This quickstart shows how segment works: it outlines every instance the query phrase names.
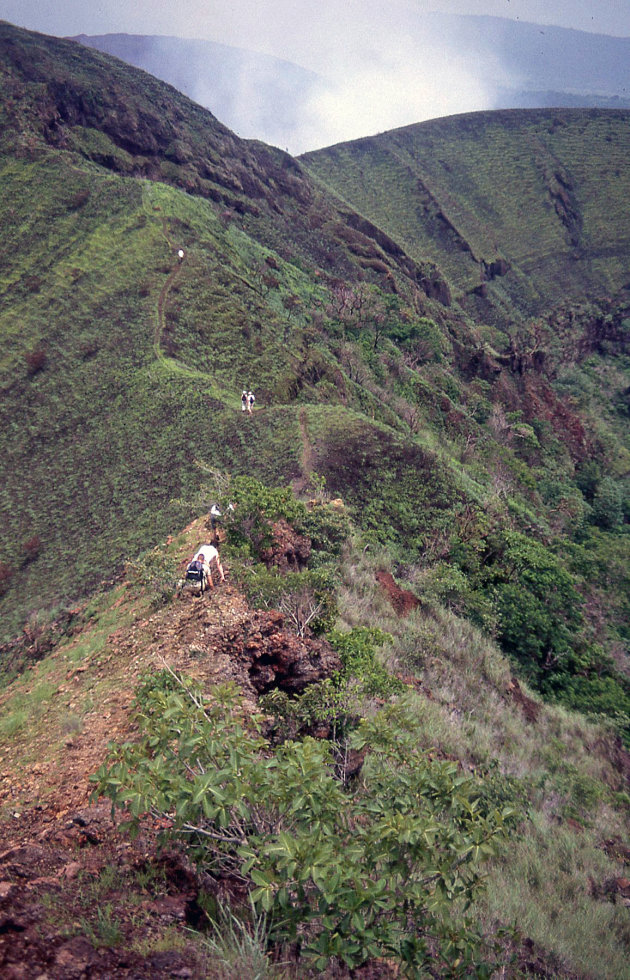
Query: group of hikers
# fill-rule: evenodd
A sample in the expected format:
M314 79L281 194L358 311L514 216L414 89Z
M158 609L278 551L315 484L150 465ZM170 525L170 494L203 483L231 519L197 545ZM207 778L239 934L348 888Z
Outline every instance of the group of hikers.
M185 582L197 585L201 594L208 589L214 587L213 568L218 572L220 582L225 582L225 576L217 548L218 540L217 526L223 520L223 514L216 503L210 507L210 526L213 536L213 544L205 544L199 547L186 569ZM252 391L243 389L241 400L241 410L251 415L256 400ZM229 518L233 515L235 504L230 503L227 509Z
M217 570L220 582L226 581L217 546L219 539L217 528L224 516L215 502L210 509L210 526L214 543L201 545L186 568L184 582L198 586L200 594L210 588L214 588L213 569ZM241 400L241 410L251 415L256 400L252 391L243 389ZM227 507L228 517L232 516L235 509L235 504L231 503Z
M243 390L241 400L241 408L242 412L246 412L251 415L253 412L253 407L256 399L254 395L251 390Z

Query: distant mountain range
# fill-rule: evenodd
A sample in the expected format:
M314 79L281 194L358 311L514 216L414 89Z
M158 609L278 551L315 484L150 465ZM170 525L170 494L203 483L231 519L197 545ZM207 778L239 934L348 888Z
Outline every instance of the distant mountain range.
M609 98L630 101L630 38L622 38L485 16L448 16L438 15L436 21L444 25L445 32L455 46L465 48L474 56L479 56L479 76L490 82L497 76L482 56L491 52L510 81L502 87L518 98L526 93L551 92L559 96L584 97L580 105L593 105L588 99L599 98L598 105L607 106Z
M460 107L467 111L498 108L585 107L630 108L630 38L613 37L492 17L431 14L420 19L414 17L405 27L419 52L443 50L445 63L457 59L486 92L486 104L478 104L471 88L470 103ZM322 92L335 86L335 82L291 62L215 42L174 37L112 34L97 36L79 35L71 40L115 56L162 79L210 110L240 136L295 150L297 135L305 124L312 104ZM412 108L408 124L421 121Z

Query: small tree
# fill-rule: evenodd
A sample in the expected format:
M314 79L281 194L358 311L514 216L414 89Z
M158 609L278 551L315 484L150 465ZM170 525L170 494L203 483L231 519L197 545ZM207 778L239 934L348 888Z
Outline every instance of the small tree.
M233 516L226 526L227 539L230 544L247 549L255 560L259 560L263 551L272 544L272 524L283 517L291 524L302 523L306 514L306 508L296 500L289 488L269 488L253 478L245 477L237 477L231 481L229 491L230 502L234 503L235 509Z

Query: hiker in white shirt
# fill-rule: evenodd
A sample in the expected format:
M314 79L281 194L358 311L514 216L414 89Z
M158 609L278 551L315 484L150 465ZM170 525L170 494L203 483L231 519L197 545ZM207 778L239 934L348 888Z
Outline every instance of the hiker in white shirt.
M225 581L224 571L220 560L218 550L212 544L205 544L199 548L196 555L196 559L203 562L207 567L207 576L209 587L213 588L213 583L211 571L212 563L215 562L219 573L221 582Z

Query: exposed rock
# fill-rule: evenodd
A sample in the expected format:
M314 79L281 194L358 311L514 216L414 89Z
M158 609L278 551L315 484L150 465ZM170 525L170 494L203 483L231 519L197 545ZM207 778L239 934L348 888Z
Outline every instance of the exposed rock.
M604 841L601 846L607 855L613 860L622 862L626 864L630 864L630 846L624 843L618 838L612 838Z
M508 685L507 691L512 700L521 706L525 717L527 721L533 724L537 722L540 711L540 706L523 692L519 682L516 678L512 678Z
M589 883L589 890L592 897L602 901L607 901L627 907L630 907L630 879L625 877L618 877L609 879L598 885L592 878Z
M234 635L229 638L233 650L241 648L240 660L244 661L251 682L257 693L264 693L276 687L291 693L300 693L310 684L330 676L341 667L340 659L328 642L322 639L301 637L284 629L284 616L278 611L254 611L251 617L239 625L240 641Z
M499 258L489 262L482 260L482 275L485 280L491 280L495 278L505 276L510 270L510 264L503 258Z

